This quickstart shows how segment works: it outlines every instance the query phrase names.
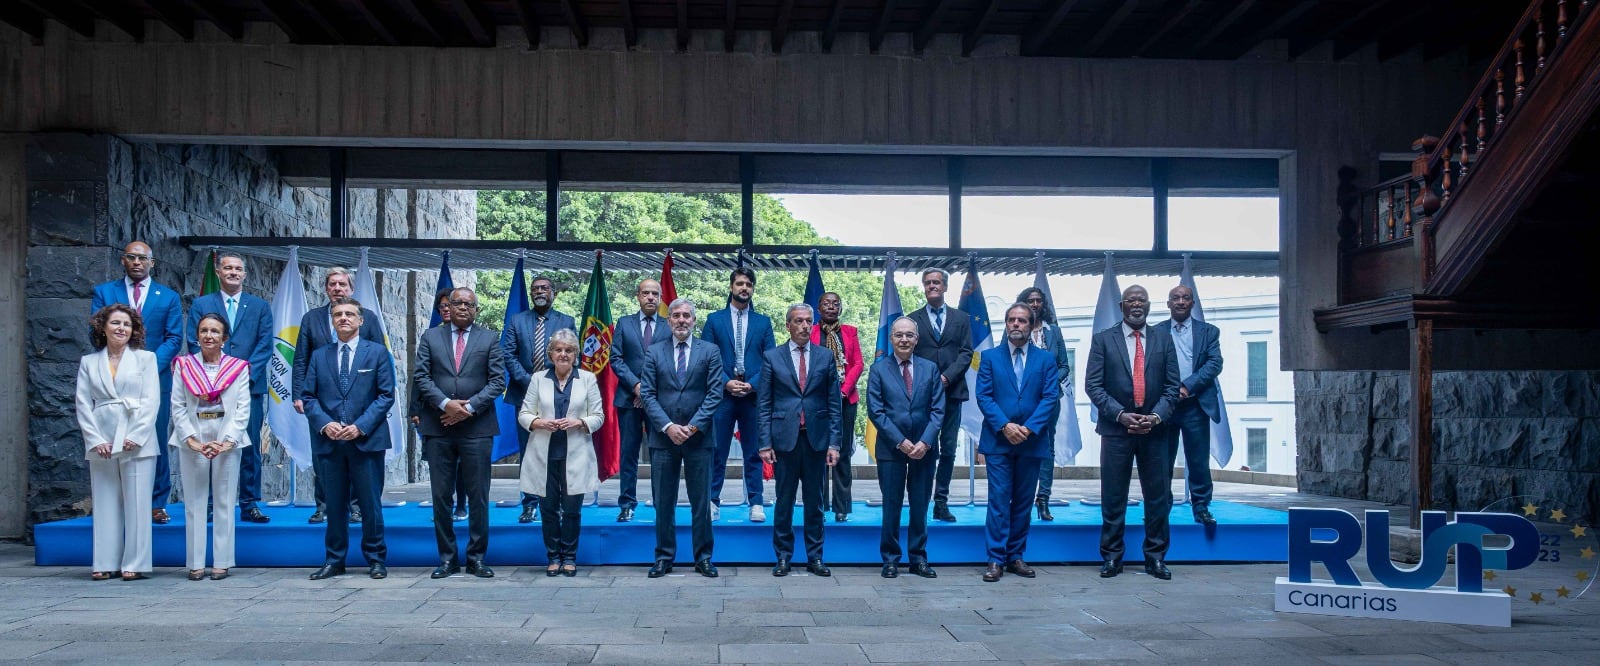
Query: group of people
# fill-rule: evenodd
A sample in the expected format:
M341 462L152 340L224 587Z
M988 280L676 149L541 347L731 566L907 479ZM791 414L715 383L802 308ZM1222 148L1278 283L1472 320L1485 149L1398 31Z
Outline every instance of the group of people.
M601 396L599 378L579 366L580 346L573 318L554 309L555 283L543 276L530 283L531 309L513 318L505 335L476 324L478 300L471 288L441 291L434 302L442 322L418 341L407 408L428 460L440 562L432 577L495 575L487 563L490 456L499 428L494 401L504 399L517 408L523 523L541 520L550 576L575 576L582 500L600 484L592 434L605 425L605 400L614 405L621 441L618 522L634 520L641 447L650 455L657 541L650 578L669 574L677 560L676 513L680 478L689 495L694 569L715 578L712 523L719 519L726 464L737 431L750 522L766 522L762 465L774 469L773 576L789 575L795 554L794 507L802 504L803 567L814 575L831 575L823 555L825 514L848 522L852 504L850 464L865 373L867 417L879 433L875 454L884 501L880 541L883 577L896 578L904 561L915 576L937 577L927 558L928 520L956 521L947 505L964 403L973 399L984 419L978 444L988 483L985 581L1035 574L1023 557L1032 516L1049 521L1055 419L1072 384L1070 356L1043 293L1030 287L1005 311L1005 343L981 352L970 397L966 374L974 366L970 316L945 303L949 274L934 267L920 274L927 305L891 323L890 348L867 368L856 328L840 321L844 303L837 293L823 294L818 309L795 303L783 313L786 341L777 345L772 320L752 309L756 272L742 267L730 272L728 307L708 314L698 338L696 306L686 298L662 305L660 283L643 279L634 291L639 310L616 321L610 350L617 391ZM260 434L273 325L266 301L242 292L246 262L232 253L217 258L221 291L195 299L186 321L178 292L150 280L150 246L134 241L121 255L125 278L97 286L90 334L96 350L81 360L77 398L95 502L94 579L139 579L149 572L151 523L165 523L167 445L177 450L185 501L189 578L205 578L207 511L214 516L211 579L225 578L233 565L234 518L260 523ZM1137 461L1145 503L1145 569L1156 577L1171 578L1165 560L1172 462L1184 443L1196 521L1209 525L1208 425L1218 410L1214 384L1222 364L1215 327L1191 319L1193 292L1180 285L1168 295L1172 321L1147 328L1148 294L1136 285L1122 294L1123 323L1094 335L1084 381L1102 438L1102 577L1122 571L1124 518L1133 463ZM325 561L311 579L344 575L350 523L362 524L361 549L373 579L387 576L381 505L384 451L391 446L386 417L397 401L393 360L373 313L352 298L349 271L331 269L323 282L329 305L308 311L301 321L292 370L292 396L310 425L318 504L310 522L326 522ZM458 546L453 522L465 518L469 531L464 554ZM908 503L909 543L900 547L901 519Z

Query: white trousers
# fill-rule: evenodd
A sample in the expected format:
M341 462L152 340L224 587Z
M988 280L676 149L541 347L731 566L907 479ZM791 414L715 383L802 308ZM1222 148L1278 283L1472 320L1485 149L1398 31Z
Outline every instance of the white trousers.
M214 504L211 527L213 535L212 553L213 567L221 569L232 569L235 563L235 531L239 473L241 450L234 447L211 460L185 446L175 448L180 458L179 475L183 494L186 529L186 561L188 570L197 570L205 567L207 549L207 504Z
M152 570L152 497L157 458L153 456L138 458L122 456L103 459L96 456L88 459L93 507L93 572L132 572L147 573Z

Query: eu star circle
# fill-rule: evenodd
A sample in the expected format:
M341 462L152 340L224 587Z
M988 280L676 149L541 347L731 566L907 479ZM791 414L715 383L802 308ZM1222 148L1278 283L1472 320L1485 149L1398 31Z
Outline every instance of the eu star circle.
M1538 557L1531 566L1512 572L1484 571L1484 590L1497 589L1517 599L1539 605L1558 604L1579 598L1592 588L1600 569L1600 530L1568 510L1563 503L1532 496L1514 496L1494 502L1484 508L1482 512L1507 513L1525 517L1537 527L1540 540Z

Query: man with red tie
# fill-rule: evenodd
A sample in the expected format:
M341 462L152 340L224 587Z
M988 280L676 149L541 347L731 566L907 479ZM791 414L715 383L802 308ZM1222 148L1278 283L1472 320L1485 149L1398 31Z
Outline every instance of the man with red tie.
M851 511L853 472L850 462L854 451L854 436L859 404L858 380L865 369L857 327L841 323L842 299L836 292L825 292L820 298L818 310L820 321L811 330L811 344L822 346L832 354L841 382L842 406L840 463L829 468L830 482L822 486L824 511L831 506L836 522L846 522Z
M1144 500L1145 537L1143 547L1146 574L1166 581L1172 577L1164 561L1169 542L1168 516L1171 506L1171 462L1165 434L1156 430L1171 417L1179 398L1180 379L1176 355L1170 335L1151 335L1146 321L1149 305L1148 291L1137 285L1126 288L1120 305L1124 321L1093 336L1083 384L1097 415L1096 432L1102 436L1101 462L1102 524L1100 551L1103 561L1099 576L1107 578L1120 574L1123 566L1125 521L1132 464L1137 463Z

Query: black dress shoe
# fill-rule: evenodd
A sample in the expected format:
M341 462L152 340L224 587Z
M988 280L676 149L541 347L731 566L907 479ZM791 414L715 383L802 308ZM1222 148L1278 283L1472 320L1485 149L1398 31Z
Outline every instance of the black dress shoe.
M1111 578L1120 574L1123 569L1123 563L1118 560L1105 560L1100 568L1099 575L1102 578Z
M341 564L324 564L321 568L309 575L309 580L321 580L346 574L345 566Z
M535 508L531 506L525 506L517 521L520 523L530 523L534 521Z
M664 560L657 560L649 570L648 575L649 578L657 578L662 577L670 573L673 569L673 565L670 561Z
M709 559L698 561L695 565L695 570L703 576L710 578L718 577L719 573L717 568Z
M946 522L954 522L958 519L949 511L947 502L943 501L939 501L934 504L933 516L936 520Z
M437 566L429 576L433 579L439 579L446 578L461 571L459 565L453 562L446 562Z
M467 512L465 508L457 508L452 515L452 520L455 522L459 522L467 520L468 516Z
M1050 500L1041 498L1036 501L1038 516L1041 521L1054 521L1053 515L1050 510L1049 501Z
M349 514L349 524L359 524L363 522L363 516L361 510L352 508Z
M808 562L806 569L811 574L822 577L831 577L831 569L824 563L822 559L818 558Z
M882 578L890 579L897 578L899 574L898 571L898 567L896 563L886 563L882 565L881 574Z
M987 567L982 577L984 582L997 582L1003 577L1003 570L1000 564L992 562L987 565Z
M316 510L308 519L308 524L321 524L326 522L326 513L322 510Z
M266 523L270 522L270 517L266 516L258 507L252 506L242 510L241 515L241 519L246 522L257 523Z
M635 511L633 508L622 508L619 512L617 519L617 522L631 522L633 519Z
M387 578L388 572L385 563L374 563L369 566L369 578L377 580L381 580Z
M787 558L779 558L772 570L772 575L776 577L783 577L788 575L791 570L790 560Z
M937 578L937 572L925 561L912 562L910 571L917 576L930 579Z
M845 513L835 512L835 522L838 523L849 522L849 514Z
M1171 580L1172 574L1161 559L1147 559L1145 565L1145 572L1149 575L1162 580Z
M1036 573L1025 561L1018 559L1008 563L1005 567L1006 571L1025 578L1034 578Z
M490 578L494 577L494 570L480 561L473 561L469 560L466 567L466 572L471 575L481 578Z
M1215 526L1218 522L1208 509L1204 507L1196 507L1194 511L1194 518L1196 522L1205 526Z
M155 524L168 524L171 518L167 511L163 508L157 508L152 510L152 522Z

